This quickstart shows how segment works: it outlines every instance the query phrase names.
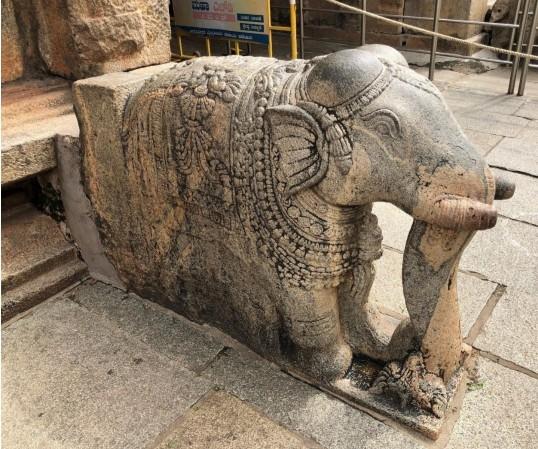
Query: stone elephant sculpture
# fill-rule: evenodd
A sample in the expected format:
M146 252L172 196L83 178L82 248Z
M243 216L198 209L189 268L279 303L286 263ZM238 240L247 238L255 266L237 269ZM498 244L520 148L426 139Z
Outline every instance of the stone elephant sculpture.
M330 382L346 375L355 353L383 361L404 358L412 349L422 349L428 371L447 380L459 364L461 347L455 287L456 262L475 231L495 226L496 212L492 204L497 186L497 198L509 197L514 186L497 179L464 135L433 83L408 68L401 54L387 47L368 46L308 60L282 61L249 57L205 57L187 61L151 78L131 94L122 113L121 150L104 162L87 150L85 157L86 183L107 252L125 282L137 292L167 303L194 319L214 323L263 354L289 365L317 382ZM415 218L404 255L403 280L410 320L402 322L392 335L384 331L378 312L367 302L374 275L373 261L381 256L382 235L372 211L372 202L390 202ZM115 195L106 197L98 180L105 175ZM82 125L83 143L88 144L93 127Z

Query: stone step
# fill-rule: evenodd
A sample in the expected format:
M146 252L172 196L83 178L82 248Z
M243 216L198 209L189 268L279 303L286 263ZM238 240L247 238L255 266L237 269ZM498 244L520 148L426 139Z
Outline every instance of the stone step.
M4 321L57 293L82 277L86 271L86 266L78 257L75 246L66 240L59 226L53 219L37 210L29 201L23 191L16 191L3 197L2 224L2 320Z
M84 262L77 260L71 260L70 262L48 271L42 274L34 279L7 292L3 292L1 300L1 307L2 323L25 311L65 289L79 280L83 279L87 274L87 268Z
M16 81L2 85L2 186L9 185L55 168L57 164L56 160L55 139L57 135L78 136L78 125L74 111L70 83L63 79L51 77L39 80L32 80Z

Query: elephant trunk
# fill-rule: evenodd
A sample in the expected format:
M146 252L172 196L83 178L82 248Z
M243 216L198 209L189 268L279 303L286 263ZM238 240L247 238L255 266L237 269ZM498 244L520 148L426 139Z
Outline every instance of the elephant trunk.
M403 288L407 309L419 340L427 370L448 381L460 365L462 344L459 309L457 297L457 275L459 260L463 251L475 233L465 229L453 230L419 220L415 220L409 234L404 253L402 273Z
M427 204L416 209L413 214L415 218L443 228L455 230L482 230L491 228L496 225L497 215L497 211L493 206L468 198L452 195L444 195L435 199L432 204Z

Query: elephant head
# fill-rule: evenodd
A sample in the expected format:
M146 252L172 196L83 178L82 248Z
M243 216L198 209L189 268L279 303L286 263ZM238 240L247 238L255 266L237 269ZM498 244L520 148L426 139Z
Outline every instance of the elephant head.
M299 88L301 101L292 106L277 106L268 111L269 120L281 120L285 116L290 127L300 124L311 137L308 151L298 151L292 144L282 158L288 177L288 195L310 186L325 201L336 206L364 205L374 202L390 202L413 217L414 223L406 246L403 271L404 292L413 325L426 353L426 363L431 370L442 374L451 373L458 364L461 346L459 342L459 316L456 299L455 273L459 257L475 231L494 227L497 217L492 199L510 198L515 186L501 179L495 179L492 172L465 135L445 103L438 89L428 80L410 69L401 54L391 48L382 46L367 46L359 49L341 51L314 61ZM442 352L441 361L433 354Z

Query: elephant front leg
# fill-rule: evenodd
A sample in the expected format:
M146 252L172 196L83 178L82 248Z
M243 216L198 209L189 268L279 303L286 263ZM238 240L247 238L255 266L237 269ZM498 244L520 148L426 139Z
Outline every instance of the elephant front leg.
M395 330L383 315L369 301L370 292L375 276L375 268L371 262L366 262L357 266L339 288L339 296L342 324L346 340L350 343L354 353L365 355L374 359L385 361L402 358L412 349L415 343L415 331L409 319L403 320Z
M350 347L343 338L340 322L336 290L331 288L309 291L294 289L290 292L289 299L281 305L285 324L291 344L289 357L300 371L320 382L327 383L344 376L350 367L352 359L352 352Z
M443 378L446 383L460 365L461 361L462 342L456 280L458 264L463 251L475 233L470 231L457 231L446 229L419 221L415 221L409 234L404 255L402 279L407 308L413 324L416 330L427 371Z

